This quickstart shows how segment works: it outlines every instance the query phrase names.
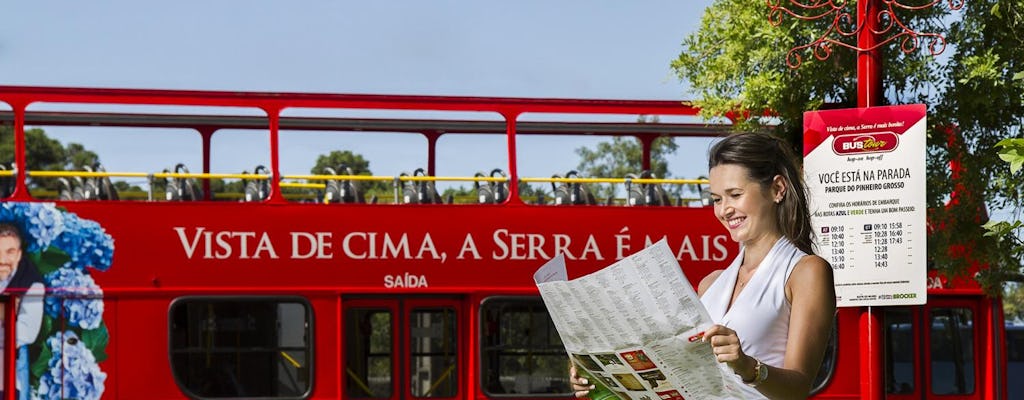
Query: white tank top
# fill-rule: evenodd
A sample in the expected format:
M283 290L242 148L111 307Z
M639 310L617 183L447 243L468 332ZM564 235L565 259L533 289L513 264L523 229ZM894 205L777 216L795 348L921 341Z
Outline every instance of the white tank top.
M744 256L743 248L730 266L721 273L701 298L713 321L736 331L744 353L775 367L782 367L787 343L791 306L785 295L785 285L796 263L807 254L800 250L784 237L776 242L753 274L746 286L738 295L735 303L729 306L736 282L738 272Z

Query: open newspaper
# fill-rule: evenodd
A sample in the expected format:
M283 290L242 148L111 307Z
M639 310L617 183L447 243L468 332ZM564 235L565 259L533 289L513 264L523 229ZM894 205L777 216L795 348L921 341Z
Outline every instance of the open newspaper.
M535 273L534 278L547 309L571 359L580 374L597 387L589 394L593 400L618 399L629 400L734 399L751 397L749 390L725 364L717 362L709 344L700 340L704 330L714 324L665 241L662 240L647 248L594 273L568 281L564 258L560 255L549 261Z

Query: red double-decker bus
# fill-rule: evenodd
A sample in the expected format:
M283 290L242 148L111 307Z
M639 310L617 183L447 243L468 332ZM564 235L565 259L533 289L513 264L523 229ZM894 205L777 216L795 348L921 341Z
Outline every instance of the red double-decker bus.
M13 156L0 174L0 221L20 228L24 258L37 268L47 290L34 340L22 345L15 302L23 297L16 287L5 292L4 397L26 394L39 398L282 398L286 399L563 398L569 394L566 353L531 280L534 270L558 253L567 255L571 275L587 274L665 237L692 283L732 260L738 250L698 194L672 188L703 184L701 179L659 179L649 175L654 141L724 136L725 127L673 120L699 111L681 102L101 89L0 86L1 116ZM1006 345L1001 304L970 283L935 279L923 307L841 308L814 394L819 398L908 398L1006 399ZM193 162L146 170L85 169L77 171L31 169L33 153L25 137L37 127L51 133L72 127L83 137L108 135L143 165L173 152L162 137L188 137ZM583 177L555 169L532 176L522 171L543 171L548 161L520 157L523 144L541 138L596 137L625 137L640 143L635 176ZM369 175L339 165L322 174L311 174L288 163L298 145L334 151L339 136L353 149L384 136L379 155L422 161L422 170ZM474 170L456 177L440 174L450 157L481 162ZM447 146L449 137L487 137L490 152L481 156L473 146ZM216 169L222 160L249 157L263 167L245 171ZM413 137L415 152L395 151L390 142ZM470 186L450 196L443 195L444 184ZM623 123L605 116L632 116Z

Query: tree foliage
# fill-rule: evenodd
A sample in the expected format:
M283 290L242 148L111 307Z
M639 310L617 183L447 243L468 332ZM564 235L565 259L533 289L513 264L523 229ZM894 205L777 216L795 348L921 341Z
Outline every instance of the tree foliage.
M989 221L983 226L988 231L984 234L1001 242L1005 242L1003 247L1009 249L1009 258L1019 260L1024 258L1024 225L1018 213L1016 220L1010 221ZM1003 293L1005 317L1008 321L1024 322L1024 274L1018 271L1014 276L1011 271L1004 279L1016 281L1015 284L1006 285ZM1009 164L1011 173L1020 175L1021 170L1024 165L1024 139L1004 139L996 145L1001 148L998 156L1004 161Z
M994 147L1004 137L1021 137L1024 119L1024 36L1024 0L969 0L961 10L949 10L947 1L922 10L897 10L896 17L916 32L945 33L948 44L943 54L937 58L920 49L903 53L899 40L881 47L883 104L925 103L928 108L928 175L927 180L929 220L934 229L929 237L929 256L937 268L947 276L961 276L968 272L973 261L988 263L991 273L981 277L981 283L994 292L1005 273L1020 273L1020 258L1013 258L1005 243L985 236L980 226L988 218L987 211L1021 209L1023 188L1019 175L1011 173L1009 164L1000 161ZM823 61L808 52L796 52L802 64L797 68L787 67L797 59L787 51L823 34L833 19L805 20L783 15L778 26L771 26L768 5L739 0L718 0L705 10L700 29L683 39L683 51L671 65L679 77L690 84L705 117L732 116L738 129L750 129L777 122L771 129L799 147L804 110L856 107L856 52L836 45ZM840 29L854 31L856 1L845 4L852 18L840 21ZM956 159L962 165L955 180L949 160ZM769 110L773 114L770 120L759 118ZM927 48L930 43L922 37L919 47ZM855 38L838 38L852 44ZM949 251L957 248L971 251Z
M96 153L77 143L69 143L65 146L55 139L48 137L43 129L37 128L25 129L26 151L26 166L27 170L64 171L83 170L85 166L94 169L100 164L100 159ZM13 165L15 156L13 127L4 125L0 127L0 162L8 169L13 169ZM28 183L32 186L54 189L58 186L55 179L30 179Z
M639 176L642 171L642 146L640 140L636 138L621 136L615 136L609 141L599 142L595 148L581 147L575 150L580 159L577 169L583 177L622 178L630 174ZM659 137L653 140L651 147L651 172L654 177L661 179L669 178L667 157L677 151L678 145L669 137ZM606 198L615 195L615 188L610 185L592 189L597 198ZM658 123L658 117L639 116L638 123ZM678 193L681 189L665 187L672 193Z

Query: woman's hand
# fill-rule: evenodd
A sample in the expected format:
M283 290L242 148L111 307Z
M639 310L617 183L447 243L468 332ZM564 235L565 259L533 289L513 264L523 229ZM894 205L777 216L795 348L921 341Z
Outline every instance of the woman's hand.
M745 381L752 381L756 376L755 366L756 362L750 357L743 353L740 341L735 331L727 327L715 324L704 332L703 341L710 343L714 354L719 362L724 362L738 375Z
M590 384L586 378L580 377L574 364L569 368L570 382L574 397L579 398L585 397L590 393L588 392L596 386Z

